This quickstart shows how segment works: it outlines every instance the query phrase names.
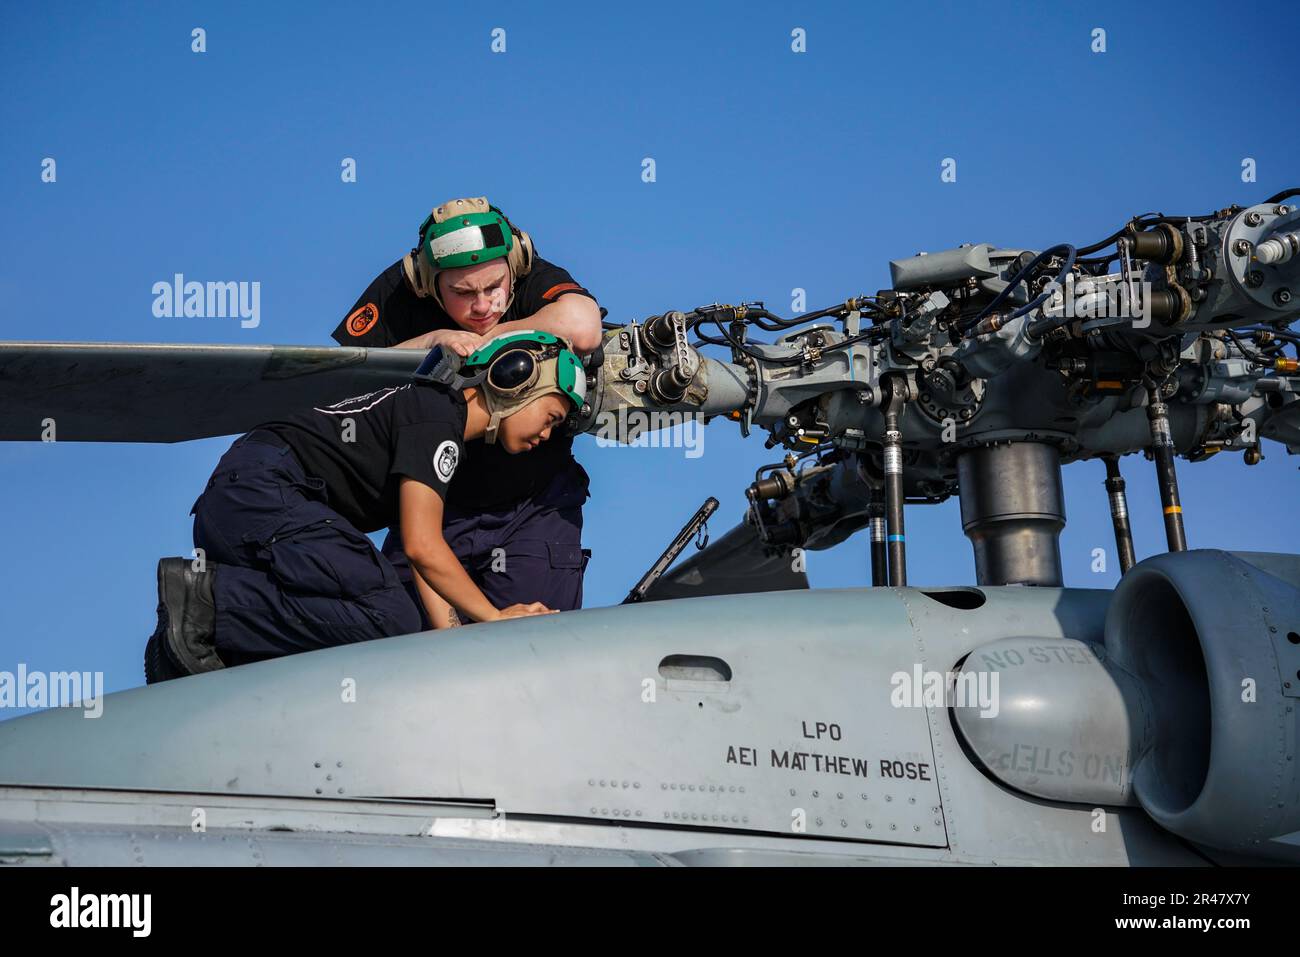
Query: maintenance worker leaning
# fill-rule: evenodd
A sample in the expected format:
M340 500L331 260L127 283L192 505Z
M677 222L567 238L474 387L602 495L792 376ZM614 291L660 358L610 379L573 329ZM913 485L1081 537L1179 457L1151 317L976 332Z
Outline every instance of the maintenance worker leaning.
M530 236L514 226L486 197L455 199L437 206L420 226L418 245L374 280L332 334L341 345L430 349L439 345L464 357L482 347L487 337L527 329L551 333L568 341L579 356L594 352L601 342L600 308L590 293L562 268L535 255ZM587 473L572 455L573 438L561 429L533 450L510 458L490 434L467 444L468 455L449 487L442 534L486 597L498 607L538 601L557 611L581 607L583 577L590 553L581 547L582 507L589 494ZM403 554L401 533L393 528L382 548L413 595L418 582ZM425 626L453 626L456 621L441 613Z
M546 333L514 333L495 338L465 359L441 348L432 349L411 381L262 424L236 441L222 458L193 508L196 559L168 558L158 563L158 625L146 648L145 671L149 682L310 650L420 631L422 617L391 564L365 535L384 527L400 528L420 596L430 617L449 606L465 621L489 621L551 612L542 602L504 604L492 601L471 579L442 536L444 501L450 483L468 460L476 440L488 435L503 454L524 454L545 442L585 398L586 380L581 361L563 340Z

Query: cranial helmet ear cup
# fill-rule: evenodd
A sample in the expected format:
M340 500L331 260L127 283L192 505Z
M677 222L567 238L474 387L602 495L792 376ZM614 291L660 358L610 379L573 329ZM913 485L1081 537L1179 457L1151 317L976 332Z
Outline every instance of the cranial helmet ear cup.
M544 355L525 348L512 348L498 353L489 364L483 384L494 393L503 397L509 397L520 394L530 388L538 379L541 364L544 360Z
M507 256L507 260L512 272L512 278L517 282L528 274L533 264L534 258L534 250L532 241L529 234L515 226L503 212L493 205L490 210L497 213L506 221L516 241L513 247Z
M531 238L527 233L517 229L512 224L511 228L516 240L515 244L507 258L513 274L513 278L517 281L527 275L533 265L534 253Z
M437 272L428 263L418 247L407 254L402 261L403 271L409 286L418 298L425 298L432 297L442 306L441 299L437 289L436 278Z

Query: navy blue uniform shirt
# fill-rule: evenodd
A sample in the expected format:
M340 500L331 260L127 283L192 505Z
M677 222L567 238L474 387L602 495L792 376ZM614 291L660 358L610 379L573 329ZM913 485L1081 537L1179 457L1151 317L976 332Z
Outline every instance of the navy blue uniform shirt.
M431 487L446 500L448 489L465 453L463 440L467 411L461 391L423 383L389 387L260 425L287 441L307 474L324 480L328 504L363 533L400 524L398 491L402 475Z

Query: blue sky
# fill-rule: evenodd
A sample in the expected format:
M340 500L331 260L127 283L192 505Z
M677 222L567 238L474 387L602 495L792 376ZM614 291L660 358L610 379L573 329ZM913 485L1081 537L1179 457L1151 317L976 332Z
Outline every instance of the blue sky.
M1300 180L1300 140L1289 73L1298 18L1293 3L1263 3L1232 11L1207 3L1018 5L805 3L653 4L313 4L5 5L0 22L0 296L4 339L327 344L329 332L372 278L409 248L428 207L451 196L485 194L532 234L542 255L571 269L619 322L715 301L760 300L788 315L792 288L806 289L810 309L888 286L888 259L975 242L1031 247L1096 241L1139 212L1195 213L1261 199ZM163 446L61 443L0 446L0 669L103 671L109 691L142 683L140 652L154 625L154 567L159 556L190 552L189 508L230 438ZM744 487L773 454L716 421L698 459L678 449L603 449L584 436L577 453L593 477L585 540L594 553L586 584L587 605L615 604L708 494L721 499L716 534L741 519ZM1265 462L1248 470L1235 455L1179 469L1192 547L1292 551L1300 524L1294 504L1298 461L1270 443ZM1068 524L1061 541L1067 585L1109 588L1119 572L1091 573L1091 549L1113 549L1099 462L1065 468ZM180 272L190 279L261 282L261 325L247 330L235 319L155 318L151 286ZM973 563L955 502L907 512L911 583L973 582ZM1124 459L1139 558L1164 548L1152 467L1137 456ZM868 573L867 542L861 537L808 558L815 586L861 585ZM1244 157L1257 161L1258 184L1240 181ZM342 158L356 159L357 183L340 181ZM793 28L807 30L807 53L790 51ZM957 159L957 182L940 182L940 163ZM40 181L43 158L57 160L57 182ZM206 29L207 52L191 52L193 28ZM506 53L490 52L493 28L505 29ZM1091 53L1091 32L1105 29L1107 52ZM655 159L657 182L641 181L643 158Z

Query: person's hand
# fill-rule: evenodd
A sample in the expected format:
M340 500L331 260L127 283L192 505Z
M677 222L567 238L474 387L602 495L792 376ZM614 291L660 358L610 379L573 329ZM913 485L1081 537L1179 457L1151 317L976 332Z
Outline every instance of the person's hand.
M557 613L541 603L535 602L524 604L515 604L503 609L499 613L501 619L515 618Z
M428 334L427 350L439 346L453 352L462 357L467 357L482 346L484 342L484 337L474 333L462 330L437 330Z

